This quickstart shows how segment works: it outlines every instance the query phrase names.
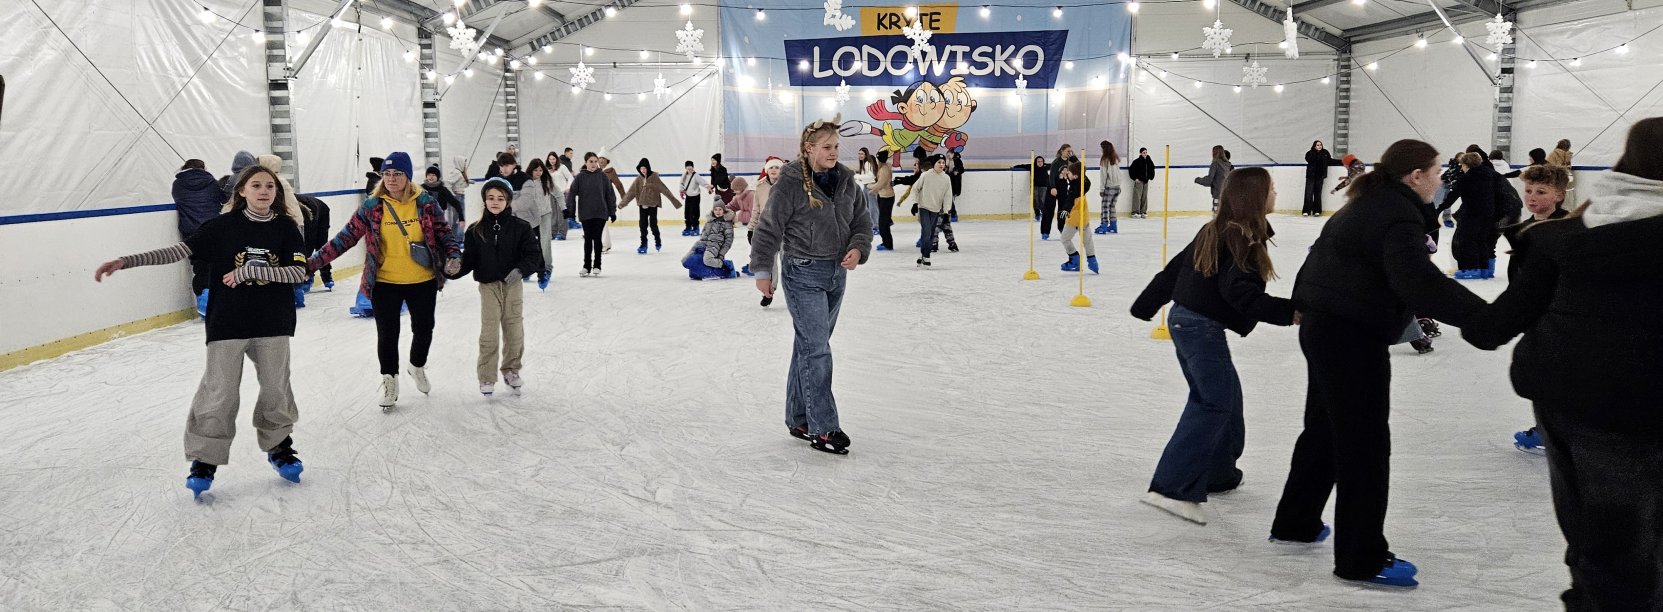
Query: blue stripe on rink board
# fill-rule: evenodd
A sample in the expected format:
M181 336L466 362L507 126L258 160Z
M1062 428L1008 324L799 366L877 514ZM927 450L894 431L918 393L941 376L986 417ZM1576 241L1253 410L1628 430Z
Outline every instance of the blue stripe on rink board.
M116 208L0 216L0 226L77 219L105 217L171 211L176 209L176 204L156 204ZM301 194L319 198L363 194L360 189L341 190L305 193ZM1306 164L1243 164L1235 167L1302 167ZM1012 172L1014 168L966 168L966 172ZM1573 171L1609 171L1611 166L1573 166ZM1170 169L1208 169L1211 165L1173 165ZM620 174L620 178L634 178L634 174ZM1088 166L1088 170L1097 170L1096 166ZM476 184L484 179L473 179ZM1166 169L1162 165L1156 169ZM701 173L703 177L709 173Z

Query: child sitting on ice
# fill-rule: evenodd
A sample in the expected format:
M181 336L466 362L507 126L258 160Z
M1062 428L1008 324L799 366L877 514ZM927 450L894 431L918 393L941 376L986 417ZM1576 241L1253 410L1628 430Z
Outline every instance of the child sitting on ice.
M682 265L689 270L689 277L694 280L701 280L713 278L735 278L739 274L731 260L723 259L734 242L734 227L735 213L718 199L713 204L711 215L706 221L699 241L683 259ZM735 190L742 188L743 179L735 179Z

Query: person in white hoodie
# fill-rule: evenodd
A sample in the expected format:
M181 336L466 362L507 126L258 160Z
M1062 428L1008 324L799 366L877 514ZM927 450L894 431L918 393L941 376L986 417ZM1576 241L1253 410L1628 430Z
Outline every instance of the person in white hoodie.
M1663 444L1658 441L1663 422L1663 322L1656 309L1663 296L1663 174L1663 117L1638 121L1629 133L1626 150L1611 171L1587 189L1589 200L1568 218L1538 222L1515 237L1515 252L1528 245L1522 272L1493 304L1480 309L1461 329L1464 338L1481 349L1493 350L1524 334L1514 351L1511 372L1515 392L1532 401L1545 446L1555 512L1566 542L1571 585L1561 596L1567 610L1663 610L1663 486Z
M939 216L947 213L952 203L951 179L946 174L947 165L945 156L938 154L926 159L927 170L919 177L913 188L917 195L916 206L921 229L919 244L922 255L916 262L919 267L927 269L931 266L931 255L934 245L934 236Z

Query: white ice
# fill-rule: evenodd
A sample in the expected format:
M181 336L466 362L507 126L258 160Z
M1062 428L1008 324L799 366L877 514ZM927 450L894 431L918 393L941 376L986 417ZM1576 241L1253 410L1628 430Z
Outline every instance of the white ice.
M1120 235L1095 237L1105 270L1084 280L1093 308L1070 308L1078 279L1057 269L1064 256L1056 241L1038 243L1040 281L1026 282L1028 225L1020 222L966 222L957 226L963 252L938 254L933 271L915 270L913 249L879 254L854 273L833 343L841 421L854 440L848 457L818 453L786 434L782 412L792 328L783 303L762 310L751 280L690 282L677 261L692 242L670 221L665 251L636 255L633 228L616 228L603 279L578 279L580 241L555 242L557 278L545 294L527 286L526 395L482 398L475 389L478 296L471 281L452 283L440 298L429 398L406 386L395 413L377 409L373 322L346 315L357 278L342 279L334 293L312 293L293 342L293 376L302 417L293 438L307 469L299 486L279 480L257 449L247 419L255 389L251 368L245 377L242 430L206 504L194 503L183 485L182 428L205 359L199 323L180 324L0 374L0 610L505 610L509 609L1278 610L1550 610L1567 582L1542 459L1513 450L1510 436L1532 418L1505 378L1509 352L1483 353L1463 344L1452 327L1429 356L1394 347L1393 486L1387 533L1394 551L1420 565L1422 587L1406 593L1359 588L1332 578L1332 544L1292 549L1264 541L1301 419L1305 370L1293 330L1266 326L1231 344L1246 388L1248 434L1244 486L1205 505L1211 524L1197 527L1138 503L1187 394L1171 348L1125 310L1160 262L1160 219L1122 221ZM1277 215L1276 294L1285 296L1321 220ZM1203 220L1172 220L1172 251L1182 247ZM1467 284L1493 298L1505 280ZM917 226L900 223L898 244L911 245Z

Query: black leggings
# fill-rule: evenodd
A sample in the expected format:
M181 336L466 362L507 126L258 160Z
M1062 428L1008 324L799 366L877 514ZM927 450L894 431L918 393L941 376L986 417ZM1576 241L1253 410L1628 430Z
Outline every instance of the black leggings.
M662 245L662 238L660 234L658 223L658 207L640 207L640 213L639 224L641 239L641 245L646 247L649 228L656 244Z
M1064 221L1063 217L1057 215L1058 211L1057 200L1048 194L1042 194L1038 196L1041 200L1040 207L1041 217L1040 226L1040 233L1048 235L1051 233L1051 229L1053 225L1053 219L1059 227Z
M690 194L685 197L684 205L684 218L686 225L685 230L694 230L698 229L700 221L700 196L696 194Z
M601 267L601 258L603 249L602 242L603 231L607 222L607 218L587 219L581 221L584 243L583 268L588 269L597 269Z
M896 198L892 196L886 197L881 196L877 197L879 209L879 228L881 244L889 249L895 248L892 233L893 220L892 216Z
M401 307L408 306L412 325L412 339L410 351L410 365L423 368L427 361L435 320L436 297L438 292L437 279L415 284L400 284L376 282L372 288L371 302L377 330L377 353L381 375L397 375L399 362L398 342L400 333L400 317Z

